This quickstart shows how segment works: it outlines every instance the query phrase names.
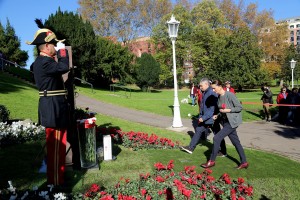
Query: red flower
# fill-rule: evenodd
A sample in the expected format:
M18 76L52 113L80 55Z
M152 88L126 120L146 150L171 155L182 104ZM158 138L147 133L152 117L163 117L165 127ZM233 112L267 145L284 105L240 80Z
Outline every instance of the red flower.
M232 200L236 200L236 192L234 188L232 188L230 192L231 196L231 198Z
M108 196L103 197L99 200L114 200L114 198L112 198L112 195L108 195Z
M141 189L141 193L143 197L147 192L147 190L145 189Z
M158 171L166 169L166 167L161 163L158 163L154 164L154 165Z
M211 182L215 180L215 178L211 176L207 176L207 182Z
M158 192L159 196L160 195L164 194L164 191L160 190Z
M221 106L222 109L225 109L226 108L226 104L224 102Z
M207 174L208 175L212 173L212 170L208 168L207 167L204 171L206 175Z
M96 184L92 184L89 190L92 192L98 192L100 190L100 186Z
M226 184L231 184L231 181L229 177L227 177L222 180L224 180Z
M183 195L189 198L192 193L192 190L183 189L182 194L183 192Z
M246 190L244 190L247 196L251 196L253 193L253 187L251 186L248 187L244 189Z
M238 179L238 183L239 185L243 183L244 183L244 179L239 177Z
M243 197L239 197L238 200L245 200L245 198Z
M147 195L146 200L151 200L152 199L150 195Z
M164 178L160 177L162 176L158 176L154 179L158 182L164 182L165 181Z
M173 165L174 160L170 160L167 166L168 171L169 170L172 170L174 167L174 163Z

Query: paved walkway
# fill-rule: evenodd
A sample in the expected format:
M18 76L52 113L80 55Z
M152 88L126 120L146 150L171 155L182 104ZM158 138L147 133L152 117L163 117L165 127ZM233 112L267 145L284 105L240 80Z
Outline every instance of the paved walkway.
M279 154L300 162L300 127L293 127L285 126L275 122L268 122L260 121L258 122L250 122L241 124L238 129L238 134L240 138L241 142L244 147L268 151ZM194 132L192 120L188 119L182 119L182 122L185 128L175 129L171 128L173 118L130 109L102 102L80 94L76 99L76 106L84 108L89 107L91 111L130 121L162 128L171 129L186 134L190 131ZM225 142L230 143L229 139L227 137ZM212 137L212 133L211 135L208 137Z

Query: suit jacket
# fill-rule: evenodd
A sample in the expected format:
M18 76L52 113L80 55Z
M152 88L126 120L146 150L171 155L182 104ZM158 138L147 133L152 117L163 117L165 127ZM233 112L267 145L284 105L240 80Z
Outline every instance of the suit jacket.
M202 118L205 125L206 124L213 124L214 122L213 118L212 118L214 114L216 114L218 109L217 105L218 97L217 99L217 94L213 91L211 87L210 87L205 91L203 92L202 96L202 100L200 106L200 111L199 118Z
M230 113L226 113L226 116L232 128L235 128L239 126L242 122L242 117L241 112L242 110L242 106L240 102L233 93L226 91L225 94L225 100L226 108L232 109ZM219 100L218 103L218 108L222 108L222 104Z

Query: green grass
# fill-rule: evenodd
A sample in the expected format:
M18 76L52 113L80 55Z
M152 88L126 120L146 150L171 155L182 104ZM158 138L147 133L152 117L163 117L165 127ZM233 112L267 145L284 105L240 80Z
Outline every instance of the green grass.
M28 81L32 81L32 76L30 71L26 69L18 67L12 66L8 67L7 66L6 71L7 71L19 77Z
M5 73L0 72L0 104L5 105L10 112L10 119L30 119L37 122L37 118L38 98L39 100L38 92L35 87L25 83L22 81Z
M184 153L177 149L171 150L149 150L133 151L120 146L114 145L114 154L118 159L114 161L109 161L101 163L100 169L73 171L67 171L67 183L70 189L74 192L82 192L93 183L97 183L105 187L113 185L122 177L133 179L138 178L139 173L143 173L148 172L154 169L154 163L159 162L166 163L173 158L175 165L175 170L178 171L187 165L195 165L198 172L204 170L198 166L207 160L211 150L211 143L207 142L200 146L200 144L192 155ZM228 153L231 157L223 158L217 158L217 163L213 170L213 175L216 179L224 173L228 173L233 178L243 177L254 186L254 199L298 199L300 183L300 163L288 159L281 156L252 149L246 149L245 151L250 167L246 170L236 170L233 168L237 165L238 155L232 146L228 144ZM34 162L38 153L42 148L44 141L36 141L4 148L0 149L0 188L7 188L7 180L12 180L18 189L24 189L31 188L35 185L45 185L46 176L37 172L38 168L37 163L41 163L42 155L37 158L38 162ZM36 89L25 83L0 73L0 103L8 107L11 112L11 118L29 118L36 121L38 96ZM175 141L179 141L183 144L188 144L190 140L188 135L163 129L153 127L139 124L98 114L97 117L97 125L105 125L113 127L118 127L125 131L142 131L148 133L154 133L160 136L166 137ZM154 104L154 97L164 99L170 94L171 98L164 100L157 100L158 104L155 103L158 108L161 104L166 101L165 105L172 104L172 91L161 91L150 93L144 93L134 92L130 100L120 96L112 96L110 92L97 90L95 94L91 93L90 89L84 88L80 88L80 92L90 93L90 95L98 95L101 100L122 105L126 102L129 108L137 105L143 99L153 99L146 102ZM247 102L242 98L249 99L255 99L259 103L260 95L260 91L252 91L254 92L240 93L237 94L240 100ZM195 109L194 114L198 109L189 105L184 105L186 112ZM180 91L180 96L185 97L189 91ZM152 107L156 110L155 106L150 106L146 108Z
M208 142L198 146L192 155L183 152L178 149L170 150L149 150L133 151L120 146L114 146L114 154L118 158L114 161L101 162L100 170L96 169L85 171L67 171L67 182L73 192L81 192L88 188L93 182L105 187L114 185L122 177L133 179L137 179L140 173L151 172L154 168L154 163L159 162L166 163L173 158L175 165L175 171L180 171L185 166L190 166L195 165L198 172L203 170L199 165L205 162L211 151L211 143ZM299 171L300 167L300 163L288 159L281 156L252 149L246 149L245 151L250 167L246 170L237 170L233 168L237 165L238 155L232 146L228 145L229 158L217 158L217 163L213 170L213 175L216 179L224 173L228 173L233 178L244 177L246 181L254 186L255 195L253 199L258 199L265 196L271 199L296 199L300 194L299 188L300 184L300 176ZM1 178L0 179L0 188L6 187L6 180L13 180L18 188L30 188L35 185L43 185L46 180L45 174L41 174L37 173L37 166L33 167L35 157L40 150L43 142L34 142L1 149L0 154L0 159L6 161L0 163ZM118 127L125 131L142 131L148 133L154 133L160 136L167 137L179 141L183 144L187 144L190 140L189 136L181 133L173 132L167 130L134 123L123 120L101 115L97 115L97 125L110 124L111 127Z

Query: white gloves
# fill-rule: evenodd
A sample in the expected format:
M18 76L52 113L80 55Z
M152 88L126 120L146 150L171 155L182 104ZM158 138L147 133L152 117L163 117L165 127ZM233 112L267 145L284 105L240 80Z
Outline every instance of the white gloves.
M61 42L57 42L57 43L56 47L54 47L56 51L57 51L61 49L65 49L65 44Z

